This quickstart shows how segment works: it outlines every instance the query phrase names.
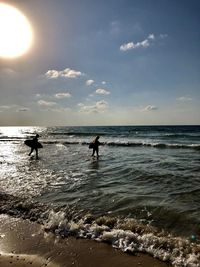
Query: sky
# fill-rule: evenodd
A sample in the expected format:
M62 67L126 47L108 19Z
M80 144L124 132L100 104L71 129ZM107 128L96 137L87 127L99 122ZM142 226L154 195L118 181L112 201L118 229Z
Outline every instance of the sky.
M33 42L31 48L22 56L10 59L0 58L0 126L15 126L36 125L40 126L61 125L149 125L200 124L200 0L18 0L12 1L0 1L14 6L22 12L32 25L33 33Z

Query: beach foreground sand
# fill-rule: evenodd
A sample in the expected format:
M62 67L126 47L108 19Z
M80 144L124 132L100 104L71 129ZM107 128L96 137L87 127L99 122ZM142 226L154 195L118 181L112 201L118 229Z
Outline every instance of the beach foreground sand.
M26 267L30 266L37 267L41 267L45 266L52 267L67 267L71 266L86 267L101 267L105 266L114 267L128 267L132 266L155 267L165 267L169 265L153 258L145 254L129 255L113 248L109 245L89 240L78 239L71 237L63 239L56 237L51 233L45 233L41 225L26 220L18 219L5 215L0 215L0 266L3 267L13 266L18 267Z

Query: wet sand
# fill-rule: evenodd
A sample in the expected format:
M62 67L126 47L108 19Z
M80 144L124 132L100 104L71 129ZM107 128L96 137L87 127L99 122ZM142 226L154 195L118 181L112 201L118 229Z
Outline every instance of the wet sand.
M144 254L129 255L113 248L109 245L90 240L78 239L71 237L63 239L55 236L51 233L45 233L41 225L25 220L13 218L6 215L0 215L0 267L26 267L30 266L37 267L97 267L128 267L132 266L153 267L167 267L169 265L158 260L148 255Z

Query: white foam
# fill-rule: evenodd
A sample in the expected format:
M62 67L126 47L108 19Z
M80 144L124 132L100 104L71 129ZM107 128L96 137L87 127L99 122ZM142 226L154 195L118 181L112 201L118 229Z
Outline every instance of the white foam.
M56 213L52 211L49 215L49 219L45 227L46 228L52 230L57 234L64 236L73 235L83 238L89 238L97 241L110 243L114 247L119 249L125 252L129 252L133 253L138 252L142 252L147 253L163 261L170 262L173 266L178 267L200 267L200 245L194 244L189 242L191 241L180 238L173 237L169 235L163 235L162 233L146 232L144 225L144 231L135 231L125 230L117 228L121 224L117 223L114 228L113 228L103 224L102 225L98 225L95 220L91 223L85 223L85 217L75 222L72 220L68 221L65 217L66 217L64 212L58 212ZM151 228L147 226L147 230L150 230Z

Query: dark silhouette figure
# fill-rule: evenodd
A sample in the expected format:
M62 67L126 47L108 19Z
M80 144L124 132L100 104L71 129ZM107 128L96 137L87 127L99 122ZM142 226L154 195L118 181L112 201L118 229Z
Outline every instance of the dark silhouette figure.
M31 150L29 154L29 157L35 149L36 152L36 159L40 159L38 157L38 140L39 136L37 133L36 136L32 139L33 145L31 148Z
M99 158L99 153L98 155L99 151L99 145L100 145L102 144L98 141L100 137L98 135L93 141L92 143L93 147L92 145L93 151L92 155L93 157L96 151L97 158L98 156Z

